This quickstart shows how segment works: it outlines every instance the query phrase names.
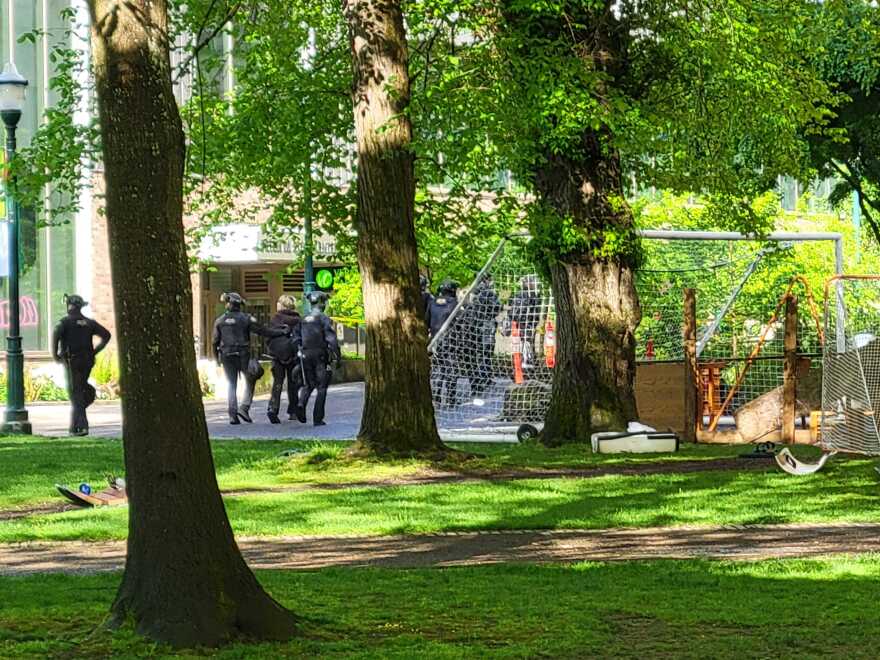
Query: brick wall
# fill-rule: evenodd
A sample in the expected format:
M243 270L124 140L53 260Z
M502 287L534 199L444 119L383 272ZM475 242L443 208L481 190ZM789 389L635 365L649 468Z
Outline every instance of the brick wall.
M103 212L103 205L100 199L96 199L93 207L91 229L92 251L92 289L89 313L103 325L108 328L115 338L116 333L113 298L113 293L106 217ZM99 188L103 191L103 180Z
M103 194L104 186L103 173L97 173L93 183L95 195L95 202L93 207L91 227L92 257L92 289L89 313L111 331L115 337L116 333L113 298L113 290L106 216L103 212L103 203L99 195ZM201 299L200 278L197 272L191 275L193 298L193 335L198 336L200 329Z

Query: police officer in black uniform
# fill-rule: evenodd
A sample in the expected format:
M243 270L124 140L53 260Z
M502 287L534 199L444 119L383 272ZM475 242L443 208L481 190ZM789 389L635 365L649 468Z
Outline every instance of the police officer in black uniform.
M311 312L301 319L300 323L294 331L294 340L300 347L299 352L304 382L300 395L298 408L296 413L300 422L306 423L306 407L313 390L318 389L313 414L313 422L316 427L325 425L324 421L326 396L332 373L332 366L341 360L341 354L336 334L331 320L324 313L327 297L324 292L310 292L307 298L311 307Z
M239 418L249 423L253 421L248 414L253 397L255 381L246 377L246 387L241 406L237 403L237 384L239 374L246 374L250 358L250 334L255 333L269 338L283 336L289 333L289 328L263 328L255 318L241 310L244 300L237 292L224 293L221 298L226 304L227 311L215 320L212 341L215 355L224 369L228 385L228 411L230 424L240 424Z
M493 381L492 357L494 353L497 327L497 317L503 309L495 289L493 278L487 272L476 285L470 304L473 329L469 334L469 348L476 356L476 362L472 373L468 375L471 385L471 392L476 402L480 400Z
M457 342L454 331L447 342L446 338L434 349L435 353L432 359L432 373L431 382L434 401L442 404L455 405L457 401L456 387L458 375L454 348ZM440 286L437 297L433 300L427 311L426 321L431 339L437 336L446 321L457 307L457 283L447 279Z
M448 317L450 316L457 306L457 293L458 285L454 281L446 280L441 285L438 291L438 296L432 299L426 310L426 320L429 330L429 336L432 338L437 335Z
M296 309L296 299L289 295L282 295L277 302L277 312L270 322L268 327L273 329L290 328L289 335L271 338L268 343L268 351L272 358L272 369L273 382L267 415L272 424L280 423L279 415L281 394L286 380L288 393L288 418L292 420L298 418L296 411L298 406L299 392L302 385L302 374L298 354L299 347L294 340L293 335L300 322L300 316Z
M94 402L96 394L94 388L87 382L95 362L95 356L105 348L111 337L111 333L98 322L83 315L82 308L88 304L80 295L65 295L68 314L60 320L54 330L52 341L53 358L58 362L62 362L66 365L68 391L72 407L70 430L71 435L84 436L90 431L85 409ZM99 337L99 344L95 346L93 340L95 336Z

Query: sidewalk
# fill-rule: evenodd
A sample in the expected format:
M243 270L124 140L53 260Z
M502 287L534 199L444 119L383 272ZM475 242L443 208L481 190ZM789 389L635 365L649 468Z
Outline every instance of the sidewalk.
M398 568L445 567L514 562L563 562L709 558L741 560L825 556L835 554L856 554L880 551L880 523L858 524L802 524L700 528L652 528L589 530L453 533L418 536L243 538L238 543L251 568L309 570L331 567L354 567L377 566ZM81 573L119 570L124 566L125 542L78 542L47 542L0 545L0 576L21 575L46 572Z
M296 421L287 421L284 414L282 424L270 425L266 416L268 397L264 396L256 398L250 413L255 423L229 426L225 400L205 398L204 403L209 433L211 438L309 439L316 438L334 440L352 439L356 436L360 423L363 404L363 382L331 386L328 391L327 402L326 426L316 428L311 423L301 424ZM35 434L51 436L68 436L70 407L67 403L30 405L28 410ZM88 409L91 436L121 437L121 404L117 401L98 402ZM286 410L286 400L282 397L282 410ZM311 411L307 416L311 421Z

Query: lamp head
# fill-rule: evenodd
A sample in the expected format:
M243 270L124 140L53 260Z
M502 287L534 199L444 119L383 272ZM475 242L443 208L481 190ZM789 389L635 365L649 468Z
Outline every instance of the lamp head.
M4 119L9 115L20 114L24 106L28 82L24 77L20 75L13 62L8 62L0 75L0 110L4 115Z

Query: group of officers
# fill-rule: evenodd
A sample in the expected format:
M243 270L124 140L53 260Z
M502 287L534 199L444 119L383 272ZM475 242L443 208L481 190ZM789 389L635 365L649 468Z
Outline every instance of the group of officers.
M520 338L524 369L532 368L535 359L534 342L545 312L538 278L534 275L528 275L520 279L519 286L508 301L504 318L500 320L505 309L499 297L491 274L485 273L478 278L464 303L458 300L458 284L448 279L441 284L435 296L430 293L428 279L422 276L420 281L427 328L431 340L441 337L433 348L432 361L432 389L437 403L453 406L458 404L457 388L459 376L469 380L471 397L476 405L484 404L483 397L494 381L496 370L492 363L499 326L502 336L516 335ZM452 314L456 314L455 323L447 323Z
M306 406L314 390L318 390L313 411L313 425L324 426L326 396L333 369L341 361L341 353L333 323L325 313L327 294L322 292L311 292L306 296L311 309L304 317L296 310L296 299L289 295L281 296L277 303L277 312L266 326L261 325L255 317L243 311L244 300L238 293L227 293L222 296L227 309L214 323L212 342L216 358L223 368L227 379L227 403L230 424L251 423L250 411L256 382L262 374L258 359L250 353L250 338L253 333L267 338L267 349L272 361L273 384L267 414L271 424L279 424L281 394L286 382L288 395L287 419L306 423ZM240 375L244 377L245 389L240 405L237 396L237 386Z
M257 357L250 354L251 334L266 337L273 381L267 416L272 425L280 423L280 396L286 384L288 398L287 419L306 423L306 407L313 392L317 390L312 424L323 427L327 392L333 369L341 361L341 353L333 323L325 313L327 294L323 292L308 293L309 311L304 317L296 310L297 300L286 294L278 299L276 313L265 327L243 310L245 301L237 292L223 293L226 310L214 323L212 341L214 353L226 376L229 424L252 423L250 413L256 382L263 373ZM449 340L435 348L433 387L437 401L455 403L458 376L465 376L470 382L472 396L478 402L493 381L492 359L500 315L503 309L491 277L487 273L478 280L457 323L445 331ZM87 303L78 295L65 295L67 314L56 326L52 341L53 357L66 366L69 397L72 405L70 434L80 436L89 432L86 410L95 400L95 390L88 381L96 357L111 339L110 332L99 323L83 314L82 309ZM506 322L515 322L523 344L524 368L531 359L535 333L540 322L542 303L537 278L530 276L521 280L520 289L510 298ZM432 339L441 334L459 304L456 283L449 280L442 283L436 296L430 294L427 277L422 276L420 281L426 326ZM237 394L239 376L244 376L245 388L240 404ZM461 353L476 357L463 360ZM510 334L510 328L502 328L502 334Z
M265 328L242 309L245 301L237 292L223 294L226 311L214 322L213 345L216 358L224 370L228 385L228 411L230 424L253 421L250 412L256 382L263 373L256 356L250 356L250 340L252 333L268 338L268 351L272 360L273 383L267 414L270 423L279 424L281 394L286 382L288 395L287 417L305 424L307 403L316 389L317 395L313 411L314 426L324 426L326 396L333 370L342 357L332 321L325 314L327 295L322 292L308 293L310 311L302 318L296 308L296 298L288 295L282 296L277 302L277 312ZM86 410L96 399L96 389L88 382L96 357L107 345L112 334L97 321L84 315L81 309L88 304L80 295L64 295L67 313L55 327L51 345L54 359L65 366L71 410L70 435L84 436L90 433ZM238 376L244 376L245 389L240 406L237 396Z

